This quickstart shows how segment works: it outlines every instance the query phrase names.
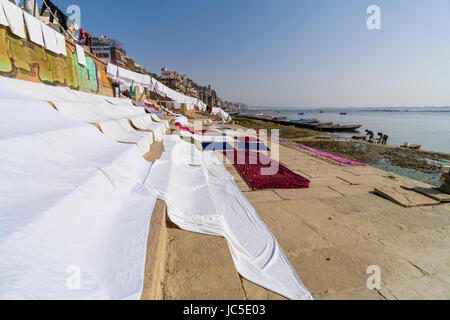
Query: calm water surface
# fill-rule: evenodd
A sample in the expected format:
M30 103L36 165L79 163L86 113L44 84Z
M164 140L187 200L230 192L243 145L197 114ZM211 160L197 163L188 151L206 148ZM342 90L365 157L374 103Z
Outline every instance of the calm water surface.
M253 110L250 112L263 112L275 116L285 116L290 120L294 120L302 118L316 118L323 122L332 122L338 124L359 124L364 125L357 132L345 133L336 133L343 136L364 135L366 129L372 130L376 134L383 131L389 135L388 145L401 145L405 142L412 144L420 144L424 150L450 153L450 108L442 108L440 112L426 112L419 110L410 110L406 112L373 111L361 110L324 110L324 113L319 113L319 110L283 110L265 109ZM339 112L346 112L348 115L340 115ZM298 115L299 112L304 112L304 115Z

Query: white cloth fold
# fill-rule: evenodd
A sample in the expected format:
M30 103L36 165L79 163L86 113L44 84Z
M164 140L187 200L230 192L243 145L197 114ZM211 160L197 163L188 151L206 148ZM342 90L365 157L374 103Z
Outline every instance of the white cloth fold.
M145 114L147 115L143 115L130 118L130 120L135 127L141 130L145 130L152 131L153 133L154 140L158 142L162 142L166 129L164 124L163 123L159 123L153 122L149 114Z
M222 164L215 156L213 152L201 152L194 145L173 137L164 142L165 151L160 159L155 162L145 183L157 197L167 202L169 218L182 229L194 232L219 236L226 238L235 265L239 273L245 278L255 283L290 299L312 299L311 295L298 278L274 237L242 193Z
M139 299L142 293L146 258L149 224L156 198L142 184L152 165L142 158L134 145L120 144L107 138L92 126L71 119L50 107L48 103L20 95L10 88L0 84L0 145L1 153L0 164L0 299Z

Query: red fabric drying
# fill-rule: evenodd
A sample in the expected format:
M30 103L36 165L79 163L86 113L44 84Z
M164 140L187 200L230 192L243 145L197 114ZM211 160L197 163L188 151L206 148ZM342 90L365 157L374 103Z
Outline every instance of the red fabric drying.
M186 127L183 127L180 122L176 122L175 125L176 126L182 131L187 131L191 133L191 134L202 135L203 135L207 133L217 133L217 131L209 130L201 130L193 131Z
M256 138L247 136L245 137L236 137L238 136L234 137L237 141L242 142L260 142L260 140Z
M175 125L176 126L182 131L187 131L191 133L191 134L195 134L196 133L188 128L184 127L178 122L176 122Z
M233 164L242 177L252 190L273 189L292 189L309 188L310 181L307 179L293 172L281 164L261 153L245 150L233 151L223 151L223 152ZM270 175L263 175L261 169L266 168L270 168L271 166L278 170Z
M156 111L159 112L160 112L160 109L156 106L152 104L148 103L144 103L147 107L152 108Z

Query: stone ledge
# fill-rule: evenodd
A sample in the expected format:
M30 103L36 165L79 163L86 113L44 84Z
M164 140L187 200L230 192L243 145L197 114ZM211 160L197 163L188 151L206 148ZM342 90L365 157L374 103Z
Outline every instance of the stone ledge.
M162 298L162 279L164 275L164 269L166 257L166 250L167 232L166 223L167 207L165 202L159 199L156 202L151 219L147 246L147 250L145 271L143 291L141 296L141 300L157 300Z

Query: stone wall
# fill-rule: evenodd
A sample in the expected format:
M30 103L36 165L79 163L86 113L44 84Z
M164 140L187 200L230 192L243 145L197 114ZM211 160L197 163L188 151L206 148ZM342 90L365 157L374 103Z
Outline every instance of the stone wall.
M10 77L22 80L37 82L57 86L66 86L76 90L110 96L113 96L113 92L111 80L106 77L106 64L91 54L86 51L86 58L87 66L83 66L78 63L75 46L72 42L66 39L67 56L59 55L46 50L41 46L33 43L27 39L22 39L16 36L5 26L0 26L0 76Z

